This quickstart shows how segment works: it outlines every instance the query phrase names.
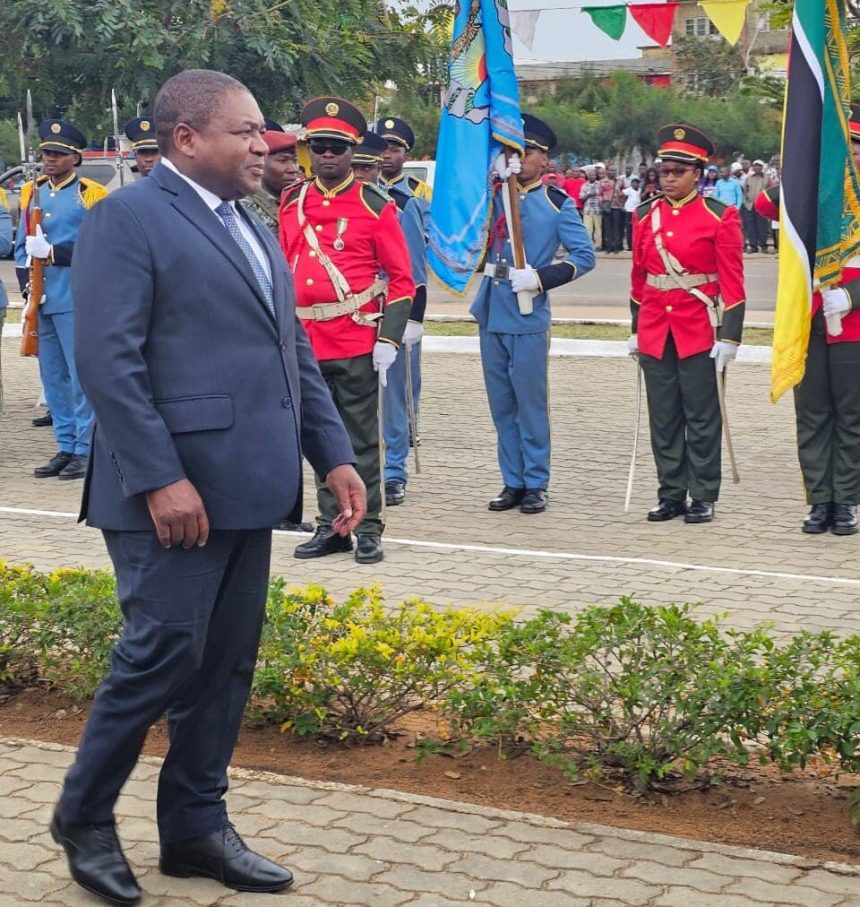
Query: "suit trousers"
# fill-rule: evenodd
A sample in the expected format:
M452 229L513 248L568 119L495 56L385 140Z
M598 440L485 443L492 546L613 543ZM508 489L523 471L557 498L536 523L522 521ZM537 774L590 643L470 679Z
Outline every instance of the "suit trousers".
M860 371L860 342L827 343L823 314L819 311L813 319L804 377L794 390L798 453L808 504L833 503L860 504L860 387L857 382Z
M122 634L113 652L109 673L98 690L74 763L66 777L58 810L64 821L73 825L112 822L114 804L138 758L150 725L166 712L170 746L159 776L157 806L160 841L171 842L207 835L221 827L227 815L223 797L228 785L226 772L233 750L253 677L267 594L271 544L271 529L212 532L205 547L162 549L154 531L103 531L116 574L118 595L124 619Z
M356 459L356 468L367 489L367 515L355 531L359 534L381 535L384 527L381 514L380 459L378 432L378 375L373 368L371 353L353 358L318 361L320 371L332 395L335 405L347 431ZM316 476L316 486L319 511L317 522L319 526L329 527L339 511L335 497L325 484L324 477Z
M548 397L548 333L504 334L481 330L480 335L481 360L490 409L498 439L497 449L499 466L505 485L512 488L546 489L549 483L551 442Z
M584 225L595 249L595 250L601 250L603 238L602 223L602 214L598 211L585 211L583 215Z
M401 344L394 363L387 372L387 384L384 395L385 482L408 482L407 462L410 444L410 433L406 379L406 356L405 345ZM421 343L414 345L411 351L411 365L413 400L416 417L418 412L421 387Z
M78 379L74 350L74 316L71 312L48 315L43 314L40 307L38 319L40 375L48 407L53 418L53 430L58 450L83 456L89 456L93 416Z
M668 336L662 360L645 354L639 355L647 392L651 443L659 481L658 498L679 502L684 501L688 494L695 499L717 502L721 483L721 446L722 428L714 363L707 352L680 359L671 332Z

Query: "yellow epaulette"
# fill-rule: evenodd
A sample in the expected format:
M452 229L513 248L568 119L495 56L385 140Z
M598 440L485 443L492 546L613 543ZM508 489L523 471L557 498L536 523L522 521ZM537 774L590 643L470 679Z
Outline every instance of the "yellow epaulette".
M20 196L20 209L25 210L28 206L32 196L32 181L28 181L22 185ZM37 177L37 185L41 185L48 181L49 177L46 175Z
M5 191L0 187L0 204L8 210L9 208L8 198Z
M88 209L93 207L97 203L106 197L108 193L107 189L101 184L93 180L87 178L79 177L81 197L84 207Z
M411 176L409 179L411 188L415 196L428 202L432 201L432 188L424 181L417 177Z

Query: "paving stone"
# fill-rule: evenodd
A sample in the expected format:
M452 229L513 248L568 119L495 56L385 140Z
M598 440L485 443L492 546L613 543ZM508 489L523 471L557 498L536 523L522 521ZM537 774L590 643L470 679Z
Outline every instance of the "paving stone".
M744 860L716 853L705 853L695 857L687 866L691 869L701 869L716 873L723 876L736 877L734 876L749 877L777 884L788 885L803 874L801 868L756 860Z
M14 892L21 902L38 902L58 891L68 886L68 879L56 876L53 871L59 869L59 865L50 867L51 871L42 870L22 872L11 868L3 864L0 868L0 891L7 892Z
M274 839L280 844L288 846L295 845L317 847L333 853L343 853L365 841L369 837L367 833L360 835L342 829L306 824L300 821L278 823L260 833L261 847L266 839Z
M614 858L601 853L597 853L580 850L568 850L564 848L551 845L536 845L524 857L530 861L541 865L563 869L584 869L596 875L611 876L629 864L629 861Z
M799 887L803 888L808 887L825 892L830 892L838 894L855 893L860 894L860 867L857 867L857 872L853 875L846 875L818 870L811 870L804 873L795 883Z
M548 882L545 888L567 892L572 896L587 898L615 898L628 905L646 905L653 898L662 892L662 886L647 885L640 881L632 879L605 878L593 876L586 872L574 870L567 870L560 873L558 877Z
M261 815L272 819L297 820L308 821L321 826L326 826L346 816L347 810L330 808L317 803L311 811L301 805L278 799L262 799L259 803L246 809L245 813L251 815Z
M327 875L306 886L301 893L321 900L325 905L349 907L356 905L363 907L400 907L412 899L413 893L374 882L358 886L354 882L332 875ZM284 907L292 907L289 903Z
M436 829L403 819L395 820L382 820L374 828L377 834L394 838L400 841L414 843L425 840L429 840L439 834ZM366 834L368 826L366 816L357 814L346 816L333 823L333 827L344 828L359 834Z
M804 888L795 883L789 886L777 885L757 879L743 879L732 883L724 888L724 893L741 895L751 899L779 904L781 907L791 905L801 907L835 907L843 897L856 893L857 879L845 880L846 884L842 894L829 893L810 888Z
M580 898L568 892L556 891L543 891L532 889L527 889L516 885L504 883L496 883L481 893L480 898L471 903L492 905L496 907L592 907L594 901L590 898Z
M61 785L59 780L55 783L44 781L35 782L20 792L20 798L36 803L40 803L55 804L59 796L61 789Z
M626 861L643 860L655 861L667 866L681 866L696 858L698 854L694 851L664 845L640 842L619 837L601 837L585 849L589 852L597 852ZM700 867L708 870L709 865Z
M591 836L583 834L567 827L548 827L515 821L505 823L503 828L498 829L495 833L519 842L538 844L545 844L562 847L566 849L581 849L593 843L595 839Z
M33 782L17 774L13 776L5 775L0 777L0 798L2 798L23 790L30 786Z
M53 861L56 856L55 852L37 844L26 842L7 842L3 847L2 862L4 866L9 866L18 871L32 871L49 861Z
M550 880L557 877L559 873L558 868L550 868L525 860L500 860L478 854L466 854L446 868L446 874L451 872L460 873L469 877L490 882L497 880L511 882L530 889L537 889Z
M142 874L138 874L138 880L141 888L147 896L169 897L176 903L181 903L199 905L211 905L216 903L230 891L215 880L203 878L192 878L186 879L167 876L160 873L157 868Z
M363 795L352 794L343 792L332 792L315 802L315 808L326 807L351 813L366 813L381 819L391 819L400 817L414 809L413 804Z
M693 889L681 887L673 887L671 891L660 896L654 901L652 907L762 907L762 902L736 895L718 894L706 894ZM781 907L781 905L771 905L771 907Z
M451 850L445 850L433 843L412 844L388 837L373 836L364 843L355 847L353 851L387 863L405 863L429 871L439 871L458 860L461 856Z
M358 853L347 853L335 855L317 848L296 848L278 861L289 868L298 877L303 876L307 877L332 873L357 882L366 882L387 868L388 864L364 854Z
M726 876L702 870L698 870L687 867L668 867L662 864L643 861L638 861L620 871L619 876L634 878L659 885L673 884L694 888L703 892L718 892L725 887L727 880Z
M299 893L294 887L286 895L282 893L274 894L240 893L230 896L222 897L218 902L218 907L332 907L332 904L311 896Z
M410 821L432 828L450 828L469 833L482 834L489 832L500 825L499 820L490 820L478 815L426 806L417 806L404 816Z
M274 798L280 801L298 806L304 806L322 799L327 795L328 791L294 785L281 784L273 785L266 782L254 780L244 781L238 789L237 781L231 778L230 785L230 790L236 789L240 790L243 796L252 797L262 800L270 800ZM227 797L229 801L231 795L229 791Z
M476 835L465 833L456 829L447 829L434 833L423 840L421 844L441 847L455 854L472 853L479 853L498 858L510 858L529 850L530 845L524 842L514 841L509 838L498 833L492 833L485 835Z
M376 877L376 881L390 885L402 890L417 893L437 893L446 897L468 897L470 890L480 892L488 887L488 881L453 872L449 868L442 872L429 872L406 865L400 864L391 867Z

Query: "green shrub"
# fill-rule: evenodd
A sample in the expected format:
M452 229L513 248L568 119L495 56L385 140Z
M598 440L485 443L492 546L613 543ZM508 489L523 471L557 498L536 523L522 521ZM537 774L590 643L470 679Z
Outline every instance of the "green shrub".
M30 565L12 566L0 558L0 682L13 686L34 680L38 675L38 667L31 643L36 616L35 603L42 599L44 582L43 576L34 572Z
M343 603L336 603L319 587L286 592L282 581L274 581L254 685L255 713L299 734L315 734L347 741L383 739L395 721L412 711L434 703L451 690L472 685L483 664L490 643L512 620L510 613L485 614L467 609L439 611L415 599L386 610L378 587L356 590Z
M744 762L749 758L739 730L760 710L767 681L761 659L770 644L765 633L722 632L716 620L693 621L689 606L646 607L625 598L615 607L592 607L573 619L550 612L507 630L498 647L498 660L474 689L448 697L442 707L455 732L473 739L494 739L504 747L520 737L532 740L535 753L575 775L584 769L602 775L619 772L641 787L651 786L677 768L692 777L716 755Z

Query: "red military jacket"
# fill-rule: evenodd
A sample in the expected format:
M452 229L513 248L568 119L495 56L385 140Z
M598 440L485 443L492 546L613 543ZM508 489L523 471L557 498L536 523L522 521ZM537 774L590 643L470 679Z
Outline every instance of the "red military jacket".
M741 338L745 297L743 266L743 240L738 209L711 198L705 198L694 192L683 201L673 202L663 197L643 203L633 215L633 261L631 279L631 307L640 352L662 359L669 332L673 338L680 358L686 358L711 349L715 336L705 303L683 288L660 289L648 284L648 275L665 275L667 271L655 242L652 207L659 206L661 235L665 251L675 257L688 274L715 274L717 279L696 288L711 298L721 296L725 306L723 322L717 338L739 343Z
M780 191L778 185L760 192L754 203L755 210L763 217L772 221L779 221L779 209ZM850 342L860 341L860 309L854 308L842 317L842 333L836 336L826 333L827 343ZM855 257L848 262L845 268L839 286L846 287L860 280L860 257ZM812 301L811 318L815 316L822 306L822 300L820 292L815 292ZM849 293L853 301L856 291Z
M304 219L315 231L322 252L330 258L346 280L352 292L357 294L368 288L384 272L389 284L379 338L399 345L415 291L407 247L394 203L376 189L358 182L351 175L340 185L328 191L316 178L310 183L304 201ZM295 281L297 307L339 301L331 279L304 235L305 222L299 223L299 196L303 183L285 190L279 212L280 242ZM358 323L347 313L326 321L302 320L317 360L350 358L371 353L378 334L375 327ZM379 300L369 300L360 310L371 314L379 311Z

